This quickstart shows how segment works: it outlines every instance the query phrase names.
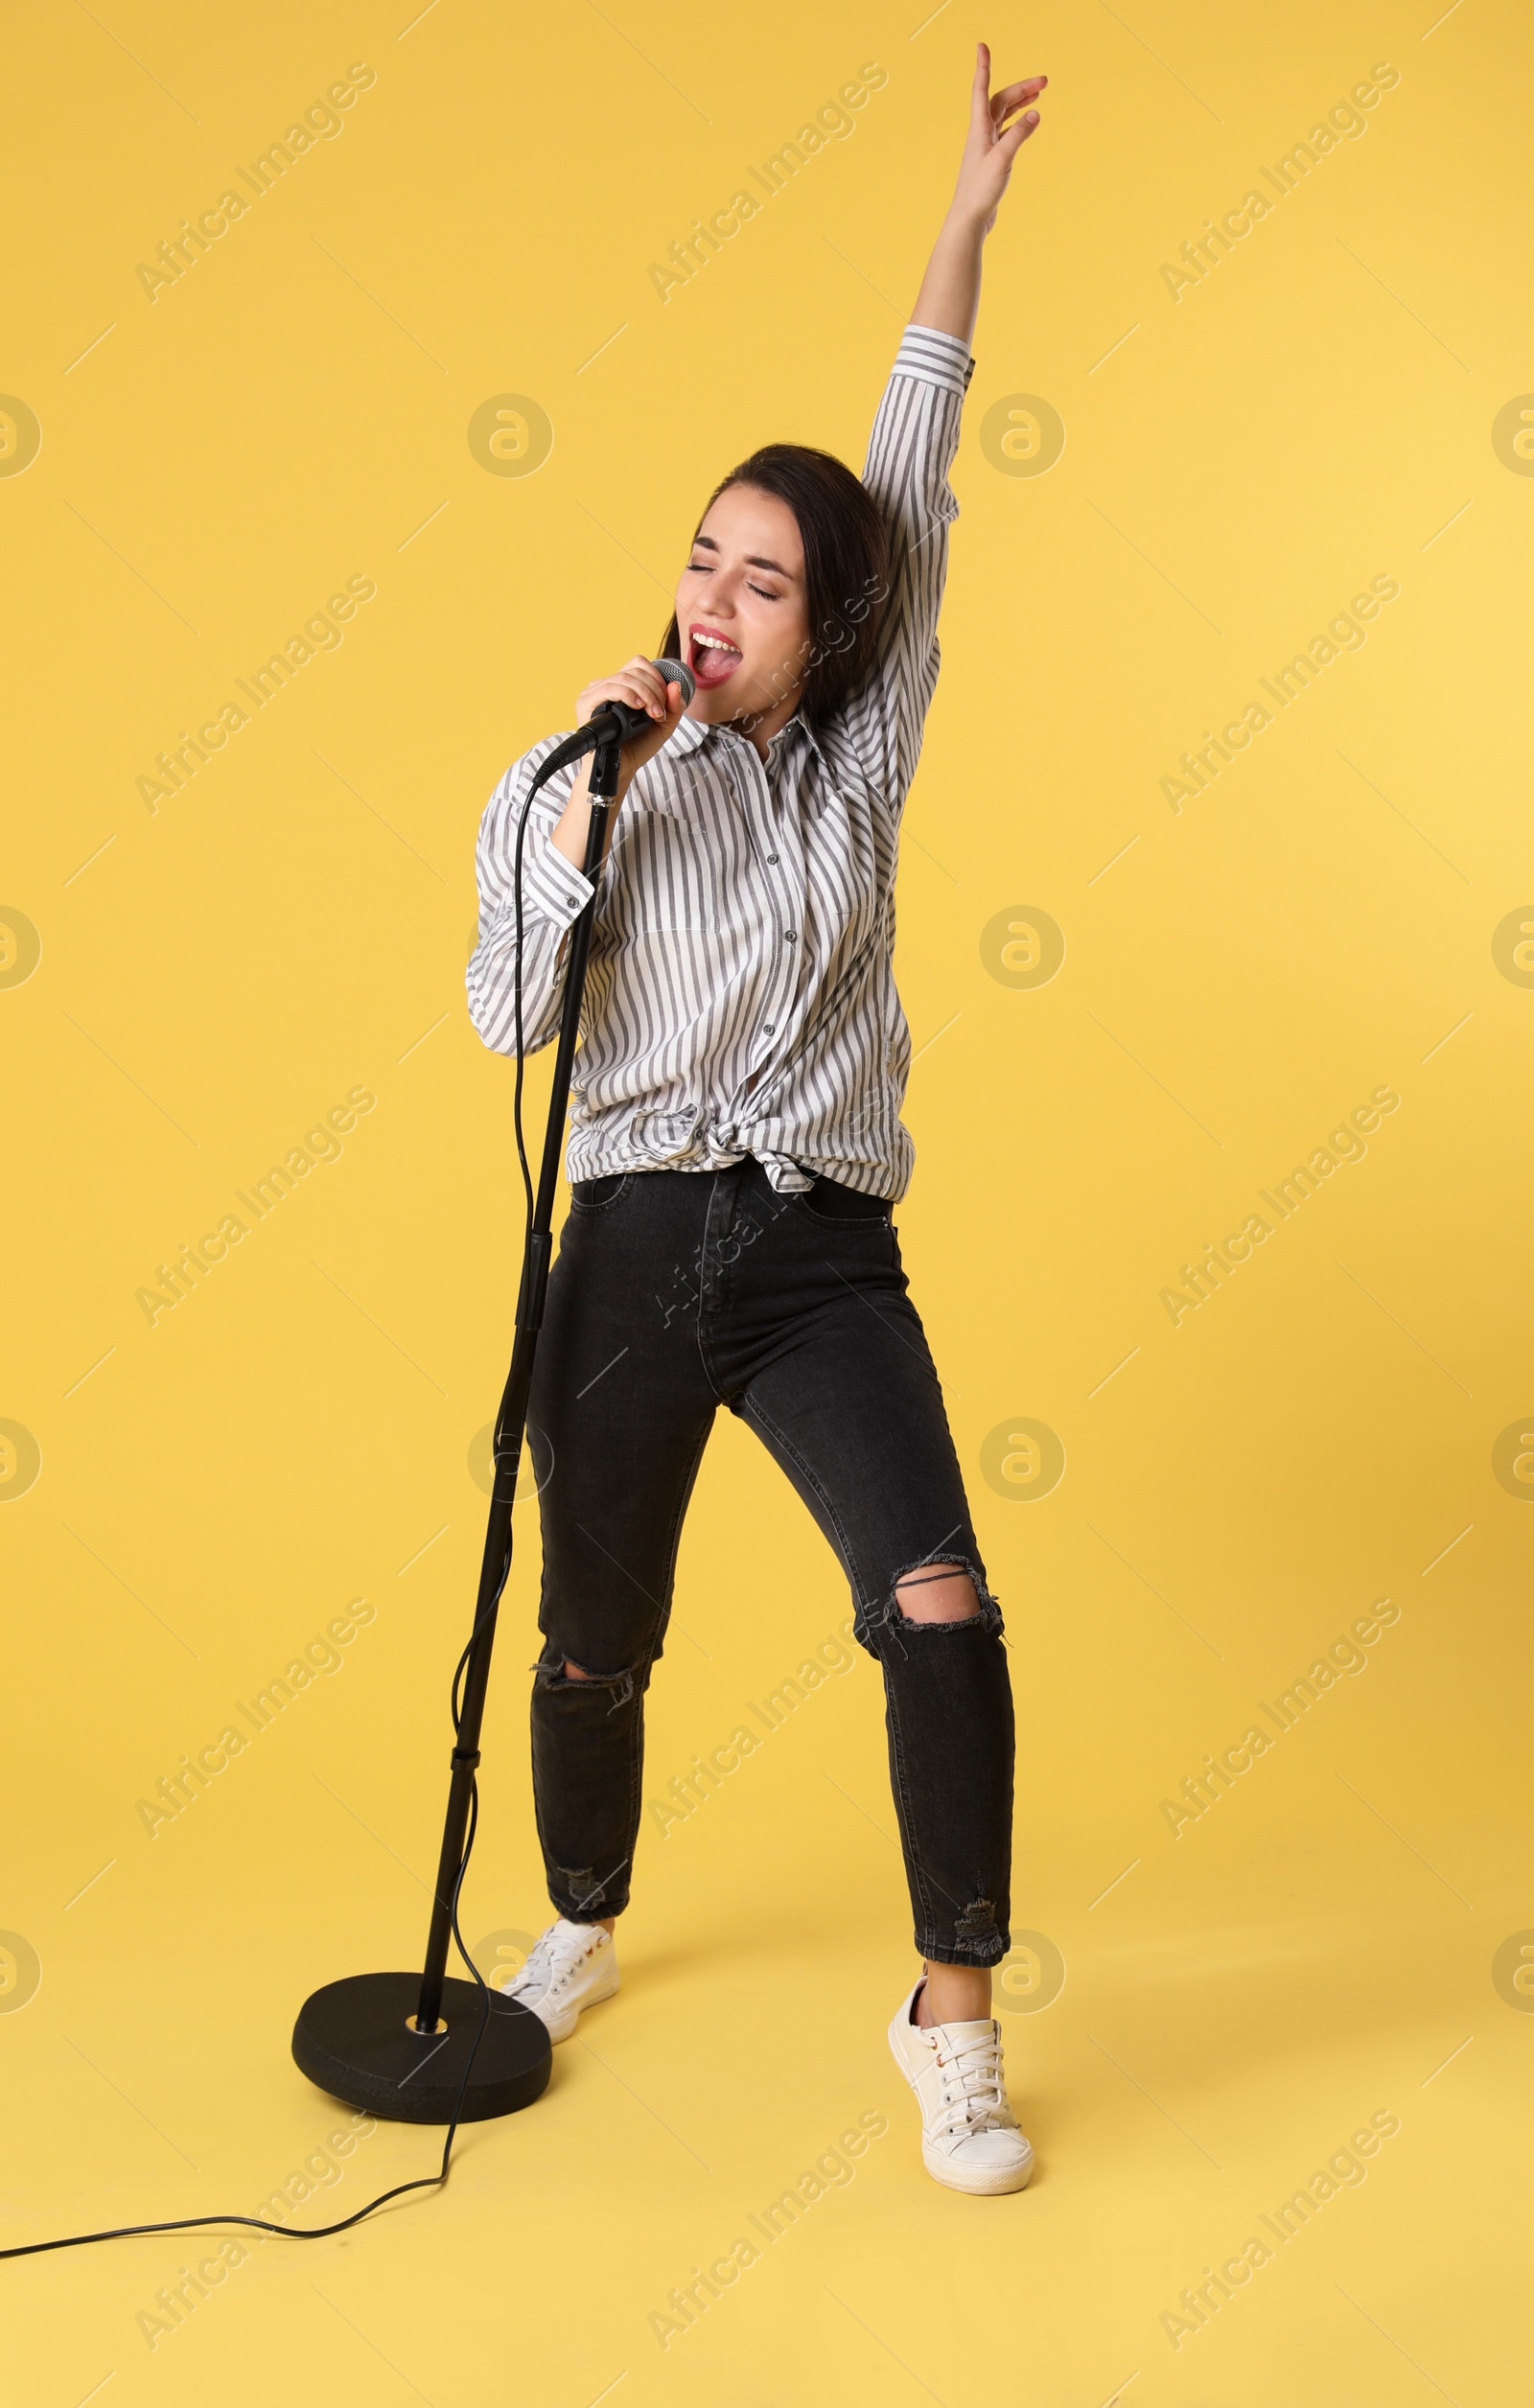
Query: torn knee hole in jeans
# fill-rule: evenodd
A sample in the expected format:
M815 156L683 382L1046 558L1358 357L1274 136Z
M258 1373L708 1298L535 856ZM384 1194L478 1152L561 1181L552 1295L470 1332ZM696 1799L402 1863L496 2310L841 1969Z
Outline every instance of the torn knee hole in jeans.
M574 1691L585 1688L610 1692L609 1712L629 1702L634 1692L636 1677L631 1669L624 1668L609 1673L593 1670L555 1651L545 1655L534 1668L539 1683L547 1689Z
M963 1560L922 1561L896 1575L891 1593L889 1618L907 1628L942 1628L985 1620L987 1607L995 1607L973 1565Z

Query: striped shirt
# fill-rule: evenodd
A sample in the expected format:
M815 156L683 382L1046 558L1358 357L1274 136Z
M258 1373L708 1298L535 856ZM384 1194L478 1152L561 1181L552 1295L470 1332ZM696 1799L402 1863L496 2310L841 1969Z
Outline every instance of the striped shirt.
M891 580L874 672L856 696L813 731L797 714L771 739L765 760L737 730L684 717L670 740L636 773L616 818L599 882L571 1101L567 1170L572 1180L650 1169L715 1169L755 1155L778 1191L804 1191L817 1173L895 1201L909 1185L915 1147L899 1118L912 1049L893 973L898 828L940 665L937 627L956 503L948 480L973 360L961 338L916 325L906 328L873 426L863 479L887 522ZM515 1051L513 850L532 775L561 738L548 736L508 769L486 805L477 842L478 941L466 972L470 1014L488 1047ZM556 1035L569 929L593 889L548 841L579 774L571 763L536 797L523 849L523 1037L529 1054Z

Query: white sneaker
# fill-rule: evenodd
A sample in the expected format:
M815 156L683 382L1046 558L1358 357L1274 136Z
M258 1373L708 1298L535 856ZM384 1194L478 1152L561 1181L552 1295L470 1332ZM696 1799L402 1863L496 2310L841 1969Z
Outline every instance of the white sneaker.
M498 1987L538 2015L547 2027L553 2044L567 2040L574 2031L583 2008L613 1997L620 1985L613 1934L599 1924L590 1925L560 1917L543 1933L520 1971Z
M911 2018L925 1977L908 1994L888 2028L891 2050L916 2094L923 2119L922 2157L927 2169L941 2184L972 2194L1001 2194L1022 2189L1034 2170L1034 2152L1009 2103L1004 2075L1001 2027L993 2019L967 2020L919 2027Z

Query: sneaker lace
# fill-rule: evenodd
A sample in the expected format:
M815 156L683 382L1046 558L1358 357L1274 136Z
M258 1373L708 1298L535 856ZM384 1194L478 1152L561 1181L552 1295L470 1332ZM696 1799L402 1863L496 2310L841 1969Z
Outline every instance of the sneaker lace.
M1012 2120L1004 2080L1002 2048L999 2031L993 2023L988 2033L964 2043L950 2050L940 2046L936 2058L942 2083L942 2108L939 2128L947 2136L1011 2124Z
M585 1953L585 1946L571 1935L550 1928L538 1938L520 1971L506 1987L507 1995L515 1997L528 1994L541 1996L552 1991Z

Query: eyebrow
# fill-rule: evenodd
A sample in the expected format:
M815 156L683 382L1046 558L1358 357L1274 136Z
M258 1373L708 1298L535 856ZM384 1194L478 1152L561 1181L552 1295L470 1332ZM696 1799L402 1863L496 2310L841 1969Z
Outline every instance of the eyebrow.
M791 581L795 573L777 562L764 556L746 555L746 565L753 566L777 573ZM703 547L718 552L720 548L712 539L698 534L693 540L693 548Z

